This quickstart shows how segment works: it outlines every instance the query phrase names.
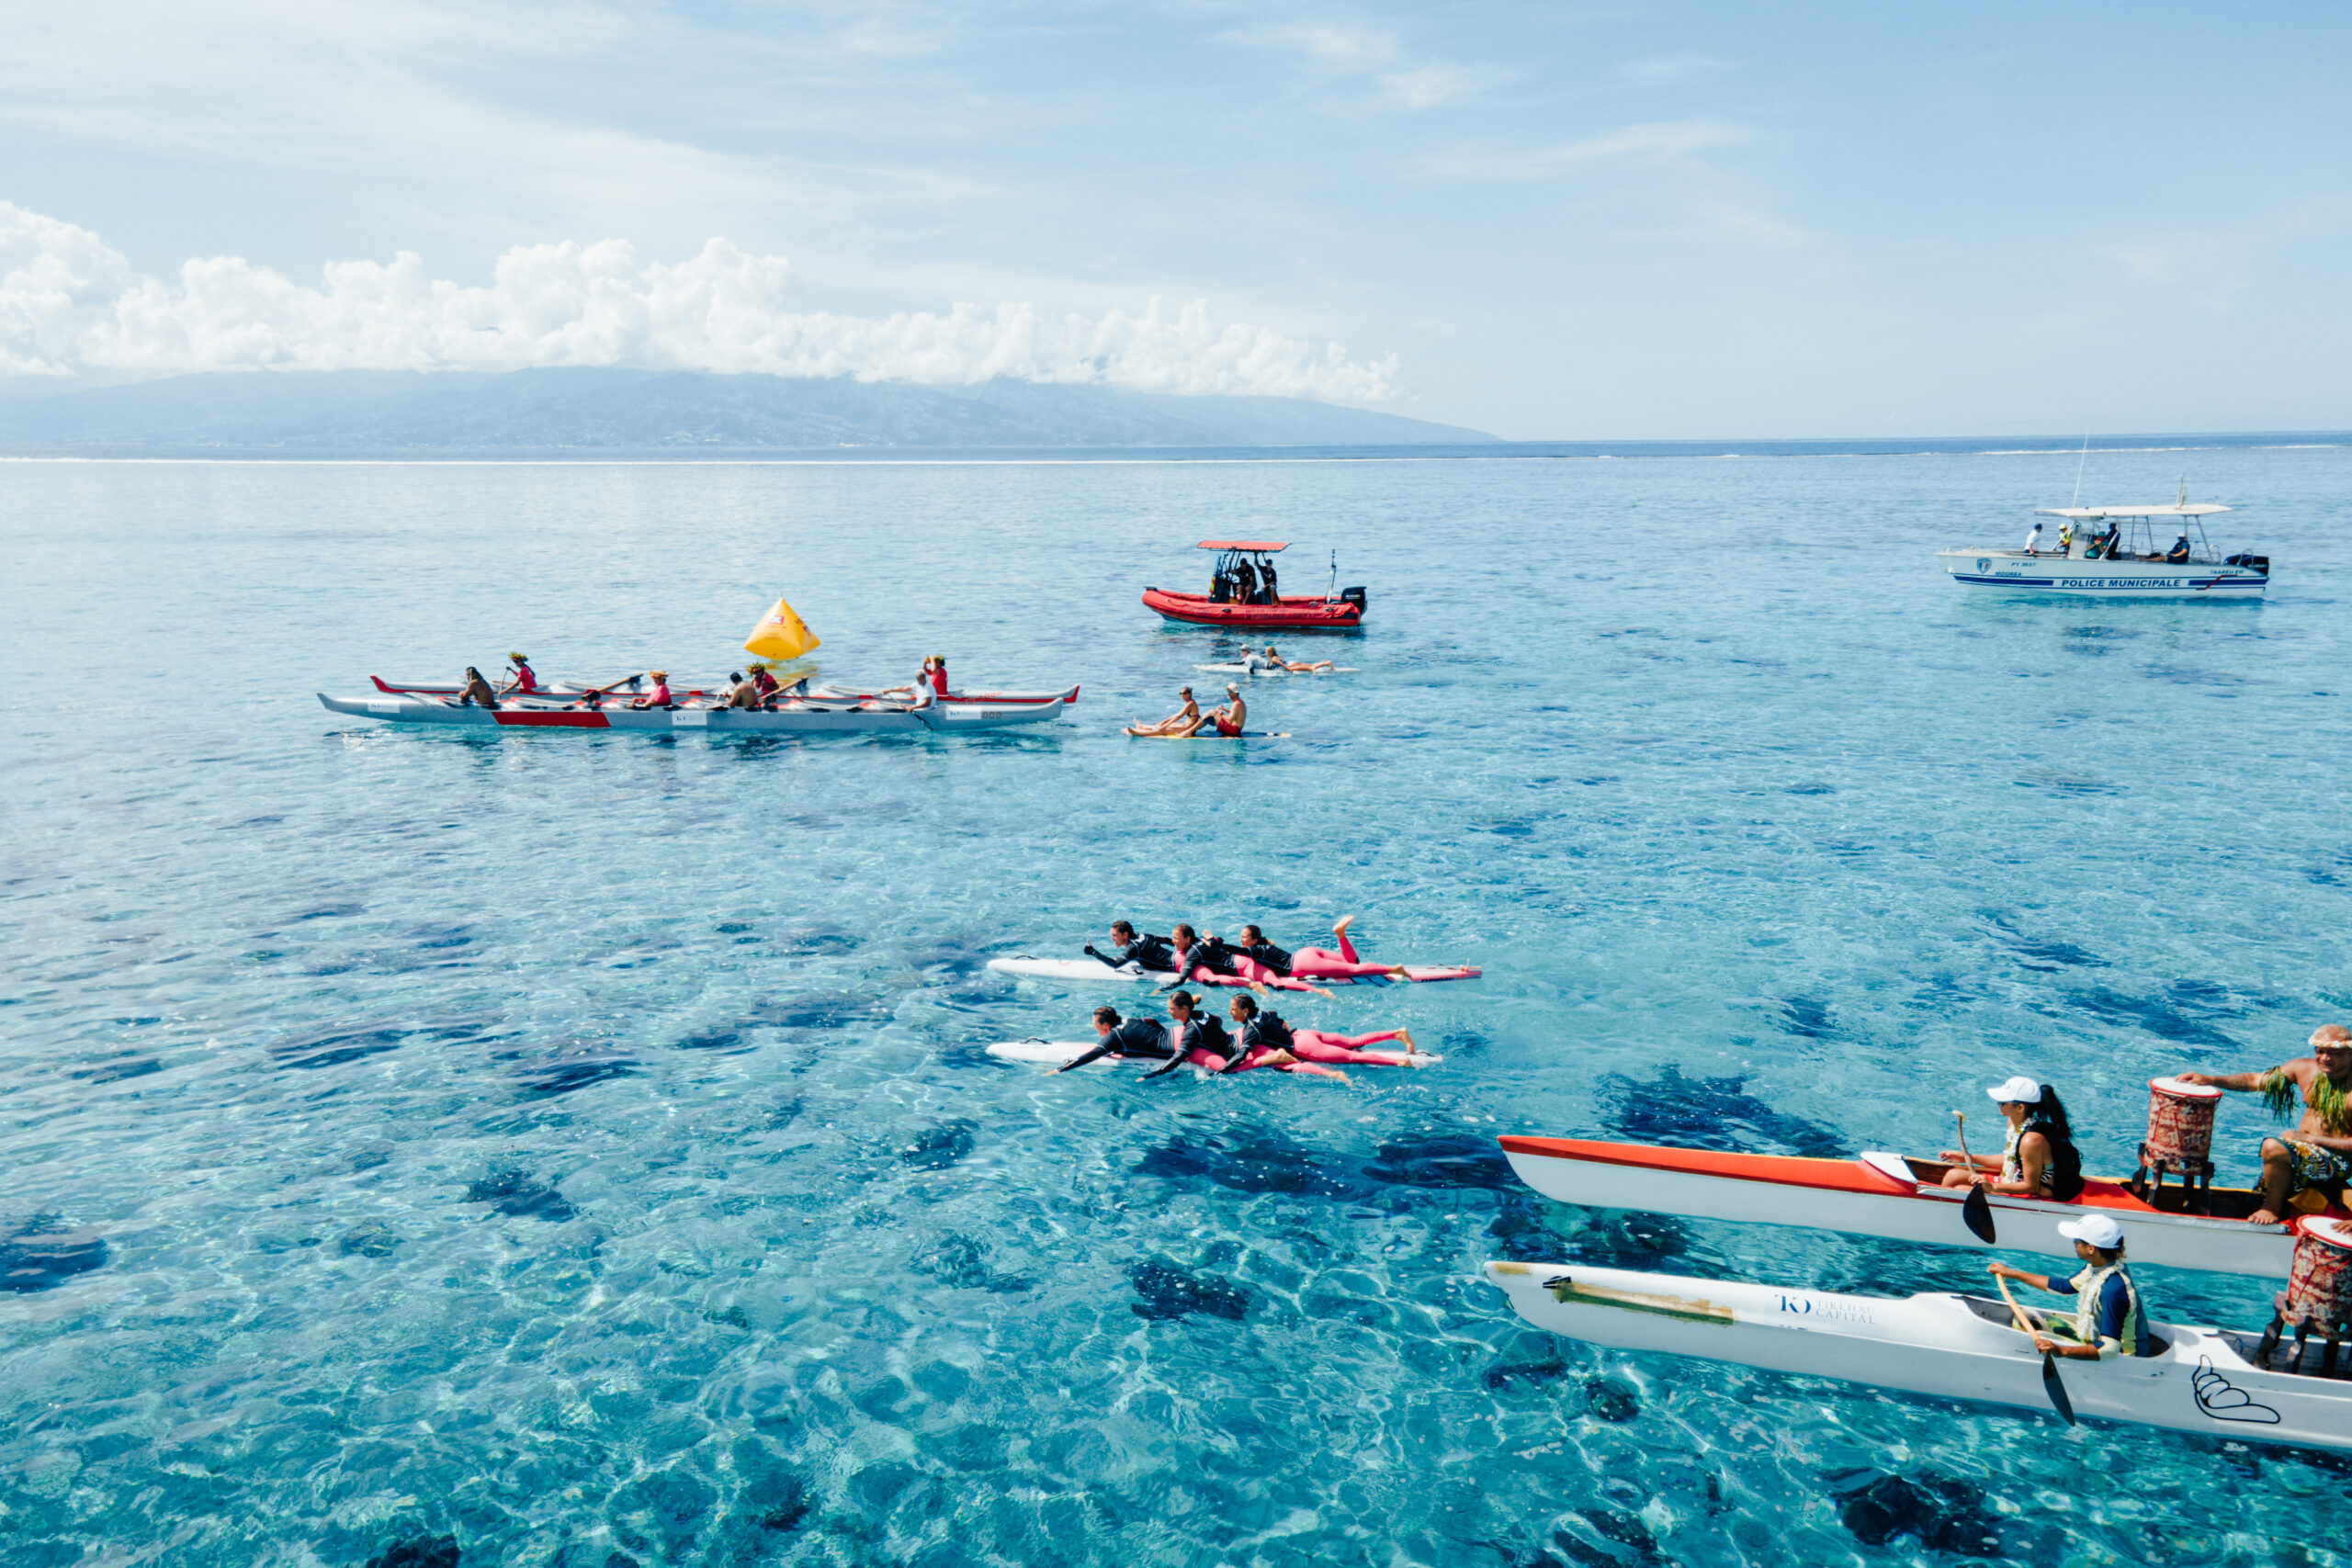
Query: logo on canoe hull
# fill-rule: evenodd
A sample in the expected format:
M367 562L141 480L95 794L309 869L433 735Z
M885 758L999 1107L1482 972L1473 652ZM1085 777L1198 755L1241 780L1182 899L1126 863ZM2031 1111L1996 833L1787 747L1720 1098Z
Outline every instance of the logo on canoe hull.
M2282 1416L2273 1408L2255 1401L2249 1394L2232 1384L2213 1365L2209 1357L2200 1357L2198 1370L2191 1377L2192 1393L2200 1412L2218 1421L2268 1425L2279 1424Z

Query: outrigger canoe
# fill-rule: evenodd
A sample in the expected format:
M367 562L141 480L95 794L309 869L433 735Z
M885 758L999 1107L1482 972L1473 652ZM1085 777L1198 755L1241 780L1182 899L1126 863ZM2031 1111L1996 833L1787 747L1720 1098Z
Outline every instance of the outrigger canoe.
M958 705L1073 705L1078 699L1079 687L1075 685L1062 692L980 692L950 694L944 701ZM464 688L447 684L390 682L371 674L370 681L379 692L388 695L457 698ZM830 686L815 686L807 694L809 700L820 702L894 702L901 700L875 693L854 692ZM560 682L523 696L525 700L571 700L585 694L594 688L579 682ZM684 686L673 687L674 694L682 701L723 694L723 682L717 690ZM626 701L644 694L625 687L613 693L608 700Z
M1992 1246L2070 1256L2074 1247L2055 1227L2090 1208L2107 1213L2122 1226L2132 1262L2280 1278L2289 1274L2294 1236L2287 1224L2255 1224L2241 1217L2257 1207L2256 1194L2243 1189L2212 1189L2211 1213L2183 1213L2179 1188L2159 1190L2154 1205L2120 1182L2090 1178L2076 1201L2061 1202L1987 1193L1996 1237L1990 1245L1972 1233L1962 1219L1965 1190L1940 1187L1948 1165L1873 1151L1851 1159L1808 1158L1541 1137L1505 1136L1498 1140L1516 1174L1536 1191L1566 1203L1701 1218L1792 1225L1980 1249Z
M997 973L1035 978L1122 983L1148 982L1164 986L1178 984L1180 978L1174 972L1150 971L1133 965L1114 966L1092 959L1041 959L1023 955L990 959L986 967ZM1483 971L1470 966L1405 966L1406 979L1416 982L1434 982L1478 978ZM1310 984L1324 986L1357 984L1380 985L1391 983L1387 976L1383 975L1352 977L1307 977Z
M1504 1291L1521 1317L1539 1328L1594 1344L1734 1362L1771 1371L1864 1383L1928 1396L2047 1410L2042 1359L2000 1300L1952 1292L1881 1298L1572 1265L1492 1261L1484 1266L1487 1280ZM2255 1365L2258 1335L2158 1322L2150 1324L2158 1354L2097 1361L2062 1359L2055 1367L2077 1416L2160 1427L2245 1441L2337 1449L2352 1448L2352 1382L2319 1375L2315 1355L2299 1371Z
M320 694L319 699L329 711L391 722L467 727L483 729L578 729L726 734L883 733L967 733L1053 723L1064 705L1061 701L1017 705L942 703L924 708L873 703L794 702L772 710L684 707L636 709L618 700L591 709L558 699L525 699L504 703L495 709L458 705L440 698L410 696L337 698Z

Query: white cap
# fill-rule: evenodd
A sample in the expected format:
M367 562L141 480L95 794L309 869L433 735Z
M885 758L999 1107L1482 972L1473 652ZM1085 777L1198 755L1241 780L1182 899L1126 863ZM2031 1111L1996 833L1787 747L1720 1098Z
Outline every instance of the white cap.
M1986 1090L1988 1097L1997 1103L2038 1104L2042 1097L2041 1085L2030 1077L2018 1076Z
M2103 1251L2112 1251L2121 1247L2124 1239L2122 1228L2115 1219L2104 1213L2092 1213L2076 1221L2060 1223L2056 1228L2060 1234L2071 1239L2086 1243Z

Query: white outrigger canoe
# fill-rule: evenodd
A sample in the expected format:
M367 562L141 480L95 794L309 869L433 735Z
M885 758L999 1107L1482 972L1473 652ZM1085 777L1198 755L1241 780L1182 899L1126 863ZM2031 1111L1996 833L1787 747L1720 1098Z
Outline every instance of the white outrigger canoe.
M2067 519L2075 534L2069 548L2033 551L1984 547L1946 549L1938 553L1953 581L1964 586L2019 592L2138 598L2260 599L2269 582L2269 557L2241 553L2222 558L2207 538L2201 519L2231 509L2213 503L2188 503L2184 497L2174 503L2148 506L2043 508L2044 513ZM2167 559L2176 540L2157 538L2156 519L2177 520L2163 530L2196 538L2180 559ZM2111 526L2118 532L2111 558L2088 558L2085 549Z
M1541 1329L1598 1345L1728 1361L1776 1371L1859 1382L1935 1397L2048 1409L2041 1359L2001 1301L1953 1292L1881 1298L1571 1265L1493 1261L1484 1266L1487 1280L1504 1291L1521 1317ZM2352 1448L2352 1382L2254 1365L2259 1336L2157 1322L2149 1326L2161 1349L2154 1357L2056 1362L2068 1400L2076 1415L2250 1441L2335 1449ZM2292 1361L2291 1342L2276 1359Z
M1075 705L1080 689L1078 685L1057 692L985 692L954 693L944 700L956 705ZM527 701L573 700L594 690L610 690L609 701L625 702L643 694L643 689L623 686L616 689L589 686L578 682L558 682L521 697ZM427 698L457 698L464 688L448 684L392 682L373 675L368 678L379 694ZM807 699L820 703L896 702L901 700L884 693L859 692L822 685L810 687ZM724 696L725 682L714 682L710 687L680 684L673 689L681 702Z
M1086 982L1178 984L1180 976L1173 972L1149 971L1132 964L1114 966L1091 958L1071 959L1045 959L1021 955L990 959L986 968L997 973L1023 977ZM1421 983L1478 978L1483 971L1472 966L1403 966L1407 980ZM1348 977L1307 976L1309 984L1327 987L1354 984L1381 985L1392 983L1385 975Z
M466 727L494 731L512 729L578 729L724 734L885 733L969 733L1053 723L1065 705L1061 700L1015 705L944 702L921 709L892 703L796 701L771 710L709 707L634 708L618 699L593 708L560 698L527 698L505 702L496 708L464 705L435 696L333 697L319 693L319 699L329 711L390 722Z
M1970 1231L1962 1215L1966 1190L1939 1185L1951 1166L1872 1151L1850 1159L1810 1158L1539 1137L1504 1136L1498 1142L1517 1175L1535 1190L1563 1202L1690 1217L1791 1225L1981 1249L1996 1246L2069 1256L2074 1244L2058 1234L2057 1225L2095 1209L2120 1224L2132 1262L2281 1278L2289 1274L2294 1236L2289 1224L2256 1224L2230 1214L2253 1212L2256 1195L2242 1189L2212 1189L2213 1215L2179 1213L2180 1188L2159 1190L2163 1208L2144 1201L2123 1183L2087 1178L2080 1196L2068 1203L1987 1193L1996 1240L1988 1245Z

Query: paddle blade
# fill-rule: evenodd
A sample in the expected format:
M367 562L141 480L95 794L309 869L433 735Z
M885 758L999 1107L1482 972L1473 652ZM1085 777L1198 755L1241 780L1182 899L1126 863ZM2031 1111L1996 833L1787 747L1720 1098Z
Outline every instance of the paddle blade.
M1963 1202L1962 1217L1969 1230L1986 1245L1993 1245L1996 1241L1996 1227L1988 1201L1982 1186L1972 1186Z
M786 601L781 597L752 630L742 648L761 659L780 661L800 657L820 646L820 640Z
M2068 1395L2055 1367L2052 1356L2045 1351L2042 1359L2042 1380L2045 1392L2055 1410L2069 1426L2076 1425L2076 1418Z

